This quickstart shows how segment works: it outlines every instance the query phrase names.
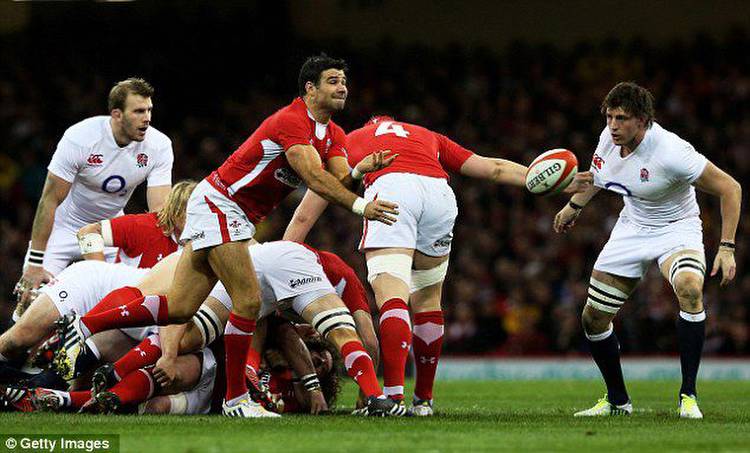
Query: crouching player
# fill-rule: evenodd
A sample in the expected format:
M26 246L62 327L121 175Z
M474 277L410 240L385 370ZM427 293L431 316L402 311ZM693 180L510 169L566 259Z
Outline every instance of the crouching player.
M575 416L629 415L632 411L632 405L624 384L620 361L619 343L613 329L612 321L653 261L657 261L663 277L674 289L680 308L677 329L683 383L679 391L679 416L685 418L698 419L704 417L697 404L696 380L705 334L705 312L702 299L705 265L702 225L694 187L721 198L721 240L711 274L722 272L722 287L735 277L734 241L740 215L741 187L739 183L696 151L691 144L654 122L653 97L649 91L633 83L619 83L609 93L600 107L607 121L592 159L595 187L574 196L555 217L554 230L565 233L572 227L583 208L602 187L623 196L624 207L608 241L593 266L587 302L582 315L583 326L592 356L606 382L607 394L590 409L577 412Z
M403 408L384 396L377 379L371 358L364 348L358 336L354 320L326 277L316 253L303 245L289 242L276 242L249 246L261 290L261 306L258 319L268 316L278 309L291 308L324 337L339 349L347 371L368 398L363 413L367 415L403 415ZM158 306L150 303L151 297L138 297L134 301L113 309L91 315L70 317L62 324L64 343L69 346L59 350L57 363L74 368L83 341L95 333L112 329L157 324L166 324L167 320L152 308ZM162 356L157 364L157 370L170 375L174 374L174 361L178 354L182 330L178 335L162 333ZM211 293L226 292L222 285L217 285ZM179 318L179 312L173 317L169 319L184 322L188 320ZM231 417L231 407L225 407L224 412ZM70 347L72 342L78 342L79 347ZM167 265L164 259L158 267ZM224 333L230 332L231 324ZM220 300L226 297L214 296Z

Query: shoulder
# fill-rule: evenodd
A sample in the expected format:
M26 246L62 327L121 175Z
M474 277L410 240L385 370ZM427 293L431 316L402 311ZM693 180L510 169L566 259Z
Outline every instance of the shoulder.
M67 140L78 146L85 147L92 146L101 140L107 130L106 123L110 117L108 116L95 116L83 120L69 127L63 135L63 139Z
M268 118L277 124L296 123L305 124L309 125L311 122L308 116L306 107L301 100L297 99L290 104L280 109Z
M692 145L686 140L674 133L665 129L656 123L654 123L650 132L653 134L650 148L655 151L657 155L662 156L668 159L679 159L683 157L687 154L695 151Z
M148 129L145 140L146 144L149 148L158 149L171 148L172 142L167 135L152 126L151 125Z

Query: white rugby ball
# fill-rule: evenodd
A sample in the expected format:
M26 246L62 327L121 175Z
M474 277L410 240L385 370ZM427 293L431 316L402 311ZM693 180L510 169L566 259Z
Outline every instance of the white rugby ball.
M540 155L529 165L526 177L526 187L530 192L540 195L548 195L558 193L565 189L573 179L577 172L578 164L576 156L570 151L566 149L555 149L544 152Z

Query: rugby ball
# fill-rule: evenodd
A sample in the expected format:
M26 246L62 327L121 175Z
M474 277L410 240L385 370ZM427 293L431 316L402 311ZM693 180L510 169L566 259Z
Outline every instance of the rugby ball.
M566 149L555 149L544 152L540 155L529 165L526 176L526 188L532 193L540 195L549 195L558 193L565 189L573 179L577 172L578 164L576 156L570 151Z

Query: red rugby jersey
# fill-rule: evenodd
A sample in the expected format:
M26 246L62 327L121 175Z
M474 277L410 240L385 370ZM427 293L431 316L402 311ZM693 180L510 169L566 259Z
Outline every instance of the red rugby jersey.
M348 265L338 256L330 252L322 251L317 251L322 266L327 277L336 290L351 313L361 309L370 314L370 310L365 289L354 270Z
M225 195L237 203L253 223L259 223L291 192L299 186L302 181L286 160L285 153L292 145L313 145L318 152L323 162L334 156L347 156L344 147L346 139L344 131L332 121L325 125L315 121L301 98L296 98L291 104L281 109L266 119L250 137L215 171L207 177L208 182Z
M113 241L113 245L120 248L115 261L139 268L150 268L163 258L177 250L178 246L173 237L165 236L158 224L157 212L150 213L124 215L110 220Z
M448 178L447 172L458 172L463 164L473 153L444 136L423 127L407 123L385 119L375 123L371 123L348 134L347 141L348 161L352 167L368 155L376 151L389 150L399 155L390 166L376 172L365 174L365 185L369 185L379 177L389 173L408 173L440 178Z

